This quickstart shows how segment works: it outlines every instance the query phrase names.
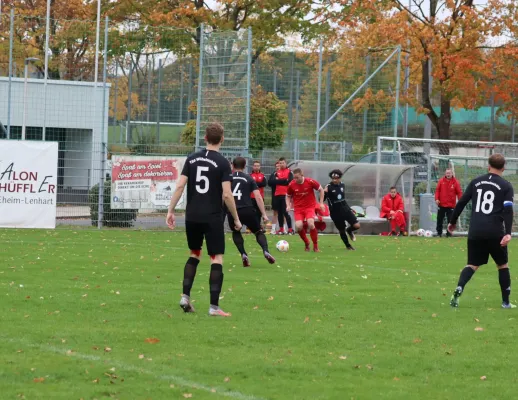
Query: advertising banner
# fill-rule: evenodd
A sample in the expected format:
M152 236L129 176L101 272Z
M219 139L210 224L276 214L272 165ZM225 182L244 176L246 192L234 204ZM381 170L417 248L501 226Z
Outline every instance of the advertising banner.
M0 227L19 228L55 228L56 222L57 167L58 163L58 142L50 142L3 140L0 143Z

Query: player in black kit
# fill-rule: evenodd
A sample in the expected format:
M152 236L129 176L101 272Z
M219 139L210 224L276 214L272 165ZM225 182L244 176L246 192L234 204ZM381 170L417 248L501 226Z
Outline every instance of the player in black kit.
M190 256L184 268L183 291L180 303L181 308L186 312L195 312L189 297L201 255L202 244L205 238L207 251L211 259L211 269L209 281L210 289L210 302L209 315L226 317L231 316L219 308L219 297L221 292L224 276L222 266L225 247L224 225L222 215L223 199L233 219L233 223L238 230L241 226L231 188L232 177L229 162L218 152L223 140L223 127L215 122L207 125L205 137L207 145L206 149L193 153L187 157L169 206L166 223L173 230L175 226L174 210L187 184L187 201L185 223L187 240L190 251Z
M459 299L464 290L465 286L481 265L487 264L490 255L498 268L502 299L502 308L513 308L517 307L509 302L511 287L511 280L508 265L508 250L507 246L511 239L513 219L513 199L514 193L512 185L502 177L506 161L502 154L493 154L489 159L488 174L480 176L471 181L454 210L448 228L451 233L455 230L457 220L468 202L472 201L472 212L468 235L468 264L461 272L457 287L452 296L450 303L451 307L458 307Z
M232 192L235 201L239 219L256 237L256 240L263 250L263 254L270 264L275 263L275 258L269 253L267 240L256 217L256 211L252 202L251 194L253 193L264 222L268 222L263 200L256 183L251 176L243 172L246 165L246 160L242 157L238 157L233 160L233 165L234 171L232 175ZM233 233L233 241L241 255L244 267L250 267L250 262L244 247L244 240L240 229L235 226L232 215L228 213L228 219L229 225Z
M347 233L353 242L356 240L354 233L354 231L360 228L359 222L344 198L345 194L345 185L341 181L342 171L335 169L328 174L332 181L324 187L325 196L329 206L330 216L339 232L342 240L348 250L355 250L348 240ZM346 221L350 225L346 230Z

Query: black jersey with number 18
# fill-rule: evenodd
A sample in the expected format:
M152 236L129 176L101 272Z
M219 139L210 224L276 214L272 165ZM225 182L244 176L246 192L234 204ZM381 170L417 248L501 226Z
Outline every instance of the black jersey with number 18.
M466 204L471 200L472 210L468 235L469 239L483 239L500 238L505 235L504 216L504 211L506 207L512 207L513 203L514 191L512 185L507 181L498 175L494 174L486 174L476 178L471 181L456 207L451 218L452 224L456 222Z
M231 181L232 177L229 162L219 152L211 150L201 150L188 156L186 160L181 174L188 178L187 191L186 221L197 222L211 222L219 219L222 220L223 196L222 182L226 182Z
M236 204L236 208L239 209L249 207L253 207L251 196L252 192L259 189L254 179L249 175L243 172L236 171L232 175L232 192Z

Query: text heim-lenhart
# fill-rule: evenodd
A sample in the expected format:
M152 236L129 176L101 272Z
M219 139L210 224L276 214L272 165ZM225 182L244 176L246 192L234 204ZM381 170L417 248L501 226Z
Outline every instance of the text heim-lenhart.
M18 198L14 197L7 197L1 196L0 199L0 203L3 204L17 204L38 205L53 205L54 199L31 198L26 197L23 199Z

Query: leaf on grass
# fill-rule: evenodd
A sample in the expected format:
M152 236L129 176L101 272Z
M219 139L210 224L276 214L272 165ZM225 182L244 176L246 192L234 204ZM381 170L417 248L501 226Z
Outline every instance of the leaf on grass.
M309 322L310 319L308 315L304 320L304 324L305 323Z
M260 307L258 306L254 306L253 309L256 310Z
M419 338L415 338L413 341L413 343L418 344L416 343L420 343L423 341Z
M484 380L482 381L487 380L487 377L486 376L482 376L481 375L480 380Z
M401 380L397 377L394 377L393 379L394 381L398 381Z
M66 353L67 356L70 356L74 354L74 351L72 350L67 350Z
M373 370L373 366L369 364L367 365L366 366L368 370Z
M183 396L185 398L192 398L192 394L190 393L184 393Z
M361 365L355 365L354 368L356 369L360 369L361 367Z
M379 320L374 322L376 323L374 324L379 324L383 321Z
M161 341L157 338L146 338L145 341L146 343L153 344L159 343Z
M216 389L215 388L211 388L211 392L214 393L216 393Z
M99 347L95 346L93 346L92 349L95 350L99 350Z
M477 318L474 318L475 322L477 322L477 323L481 321Z
M106 352L110 352L113 350L109 347L105 347L104 350Z
M274 298L275 297L271 296L267 299L270 301L274 300Z
M144 359L145 358L144 354L141 354L137 357L140 359Z
M344 360L348 359L347 358L347 356L343 355L344 356L339 356L339 359Z
M432 315L433 318L437 317L437 314L435 313L433 314Z
M478 331L484 331L484 328L480 327L477 327L473 330Z
M175 385L174 384L170 384L170 388L175 388Z
M225 377L224 380L224 382L229 382L230 381L230 377Z
M34 378L33 382L36 383L41 383L45 381L45 378L43 377L37 377L39 378Z

